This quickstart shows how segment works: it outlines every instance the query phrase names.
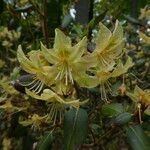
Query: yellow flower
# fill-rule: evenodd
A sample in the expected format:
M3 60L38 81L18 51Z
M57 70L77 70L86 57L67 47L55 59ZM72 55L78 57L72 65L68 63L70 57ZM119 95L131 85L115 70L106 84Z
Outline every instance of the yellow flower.
M37 94L27 89L26 88L26 93L32 97L39 100L45 101L49 103L56 103L56 102L61 104L64 105L73 106L71 107L80 108L78 107L86 102L87 101L81 102L78 100L80 99L74 99L76 100L68 99L70 98L65 99L57 94L51 90L49 89L44 89L42 94L41 95L37 95Z
M135 102L138 108L139 112L139 117L140 123L142 123L141 116L141 112L140 108L141 110L141 106L142 104L145 108L144 113L148 115L150 115L150 90L143 90L137 86L136 85L133 93L127 92L127 97L128 95L131 99L132 100Z
M49 107L49 113L47 117L47 121L48 119L51 123L52 120L53 124L55 124L57 117L60 123L62 120L63 113L66 107L71 107L69 106L76 108L77 110L80 106L81 105L85 104L88 101L86 100L82 102L79 101L79 99L67 98L65 99L61 96L52 91L53 90L48 89L44 89L42 94L40 95L35 94L37 93L32 92L27 89L26 88L26 93L32 97L36 99L41 100L47 102L47 104Z
M129 68L130 68L135 64L132 61L132 60L129 56L125 64L123 65L122 61L120 59L116 67L113 70L113 66L111 70L108 70L107 67L105 71L105 68L100 69L100 67L97 67L96 69L96 73L95 75L97 79L98 84L100 84L101 98L107 101L107 96L106 92L107 93L105 89L106 87L109 91L110 93L111 91L111 85L109 81L110 78L114 78L119 76L127 72Z
M12 140L13 139L4 137L2 143L3 150L8 150L12 149Z
M147 36L141 32L139 34L140 38L142 38L142 40L143 40L145 44L150 45L150 37Z
M139 17L139 19L148 19L149 21L150 17L150 8L149 10L148 6L144 6L146 7L140 10L141 14Z
M100 24L100 29L98 35L96 39L96 48L92 54L91 57L92 61L94 59L98 65L99 66L102 68L112 68L115 64L115 60L119 58L119 57L122 53L122 51L124 44L123 35L123 31L122 27L118 21L116 21L115 28L113 32L113 33L105 26L101 23Z
M124 45L123 42L123 31L122 27L118 21L116 21L115 28L112 33L107 27L100 23L100 30L97 37L96 42L96 48L93 53L89 53L86 51L87 47L87 38L85 37L78 43L72 46L71 39L58 29L55 30L55 38L54 45L52 49L47 49L41 42L41 51L32 51L28 54L29 58L25 56L20 46L19 46L17 54L18 55L18 59L23 69L29 73L35 75L35 80L33 81L34 87L31 82L30 86L32 87L26 93L37 99L48 101L48 102L52 100L55 102L60 103L64 105L69 105L75 107L79 107L80 103L79 100L71 100L67 101L57 94L66 95L73 90L76 83L81 87L93 88L100 84L101 86L101 93L103 93L102 97L106 98L105 84L110 91L110 86L109 79L113 77L117 77L127 72L129 68L133 66L132 60L129 56L124 66L121 60L116 63L117 59L123 54L122 50ZM52 89L45 89L41 95L37 95L43 87L43 83L50 87ZM46 92L50 96L55 93L55 97L51 99L50 97L45 97ZM36 85L37 87L32 93L30 90L33 90Z
M48 63L42 54L41 51L32 51L28 54L29 56L29 58L26 57L22 50L21 46L18 47L17 56L18 60L22 68L27 72L34 75L35 76L35 80L32 82L37 83L37 82L39 79L42 83L38 83L42 86L39 87L43 87L43 83L45 84L49 86L54 83L54 76L57 74L54 74L53 68L51 66L50 67Z
M106 70L103 68L104 69L96 68L96 76L99 84L101 84L105 83L108 79L112 78L117 77L127 72L129 68L131 68L134 64L132 61L132 60L129 56L125 64L123 65L122 61L120 59L117 65L114 69L108 70L106 68Z
M56 29L55 32L55 40L53 49L47 49L42 43L41 46L42 52L44 56L51 65L56 75L55 78L56 81L60 81L64 83L67 87L68 84L73 84L75 80L80 86L93 86L93 88L96 84L93 80L93 78L87 75L86 72L87 70L90 66L88 62L85 57L86 53L87 43L87 38L85 37L78 43L76 45L72 46L71 41L71 39L58 29Z
M111 77L117 77L127 72L129 68L131 68L134 64L132 61L131 57L128 56L126 63L123 65L123 64L120 59L119 61L113 72L111 73Z
M144 91L140 88L137 86L136 85L133 93L127 92L127 94L134 102L144 104L146 106L150 105L150 90L144 90Z
M58 29L56 29L55 32L56 34L53 49L47 49L41 42L41 51L32 51L28 54L29 58L26 57L22 50L21 46L18 47L17 56L20 63L23 69L27 72L31 74L35 75L35 80L40 80L40 81L48 86L50 86L53 84L58 85L57 83L63 82L62 83L67 86L71 84L72 85L73 85L75 80L80 86L85 87L93 87L97 84L92 77L85 73L90 66L87 59L85 58L87 45L87 38L85 37L78 43L76 45L72 46L71 41L72 40L68 37Z
M27 126L32 125L32 128L36 129L34 128L40 128L40 125L42 125L42 123L45 123L47 118L47 115L43 116L39 116L38 114L34 114L31 118L23 121L20 121L18 122L24 126Z
M10 100L7 100L4 104L0 105L0 108L5 110L9 112L12 112L17 111L18 112L23 110L27 108L24 107L23 109L23 107L19 108L20 107L13 106Z
M1 90L5 96L6 95L8 95L9 94L13 96L13 95L17 95L18 93L14 88L11 84L10 86L8 79L9 80L7 77L3 77L0 81L0 88L3 88ZM4 94L4 93L5 93L6 94Z

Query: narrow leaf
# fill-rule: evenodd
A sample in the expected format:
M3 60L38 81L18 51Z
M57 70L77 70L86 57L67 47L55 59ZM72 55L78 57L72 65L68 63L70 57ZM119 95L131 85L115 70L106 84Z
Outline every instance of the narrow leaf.
M133 115L127 112L123 112L125 113L122 113L115 118L115 123L119 125L123 125L127 123L131 120L132 116Z

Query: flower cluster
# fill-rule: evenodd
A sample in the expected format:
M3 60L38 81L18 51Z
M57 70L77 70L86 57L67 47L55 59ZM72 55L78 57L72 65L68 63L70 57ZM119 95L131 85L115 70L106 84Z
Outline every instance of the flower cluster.
M46 48L41 42L41 49L36 51L34 50L28 53L28 58L23 52L21 46L18 47L17 56L21 66L25 71L33 75L33 82L29 84L34 86L29 89L26 89L26 93L32 97L40 100L45 101L53 106L57 104L65 108L66 106L78 108L87 101L80 101L76 96L76 88L79 87L92 88L100 86L101 94L101 98L107 101L107 92L105 89L111 90L111 85L109 80L112 78L115 78L127 72L129 68L133 66L132 59L128 56L125 58L126 62L122 62L122 57L124 53L123 49L124 47L123 31L122 27L118 21L116 21L115 28L112 33L107 27L100 23L100 29L98 33L95 41L96 45L94 52L90 53L87 50L87 38L85 37L75 45L72 45L71 39L58 29L55 30L55 39L53 48L50 49ZM60 107L55 107L57 113L59 111ZM43 85L47 85L47 89L43 89ZM53 119L56 117L53 115Z

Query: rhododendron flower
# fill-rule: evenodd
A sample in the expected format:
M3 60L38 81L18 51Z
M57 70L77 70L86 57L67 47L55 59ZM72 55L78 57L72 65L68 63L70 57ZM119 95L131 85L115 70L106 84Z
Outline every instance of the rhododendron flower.
M116 21L115 28L113 32L113 33L105 26L101 23L100 24L100 29L98 33L98 35L96 39L96 47L94 51L91 56L91 59L95 59L92 61L96 60L96 62L98 65L100 67L105 69L108 68L108 69L114 66L115 64L115 60L119 58L121 56L123 47L124 46L123 31L122 27L118 21Z
M75 80L80 86L91 86L93 87L97 84L93 81L95 80L87 74L86 73L87 69L91 66L90 65L84 56L86 55L87 42L87 38L85 37L78 43L76 45L72 46L71 41L71 39L58 29L56 29L55 32L55 38L54 47L51 49L47 49L42 43L41 46L42 52L44 56L51 65L52 68L56 75L54 80L58 81L58 80L63 82L65 85L72 84L73 84Z

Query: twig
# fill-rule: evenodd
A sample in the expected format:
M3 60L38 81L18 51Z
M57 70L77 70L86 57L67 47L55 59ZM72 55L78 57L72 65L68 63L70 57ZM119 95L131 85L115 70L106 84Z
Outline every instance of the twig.
M34 3L34 2L31 1L33 0L29 0L29 2L34 6L32 7L36 10L34 11L38 11L37 12L40 16L41 21L42 29L43 34L47 48L48 48L49 38L48 32L47 19L47 0L45 0L43 1L43 5L44 9L42 10L45 12L42 13L39 9Z
M28 0L32 5L33 7L37 12L40 16L44 17L44 13L43 15L42 13L39 9L32 1L33 0Z
M43 32L46 44L46 45L48 49L49 37L48 32L47 19L47 0L44 0L44 11L43 24Z
M93 147L96 145L93 143L89 144L84 144L80 147L84 148L88 148Z

